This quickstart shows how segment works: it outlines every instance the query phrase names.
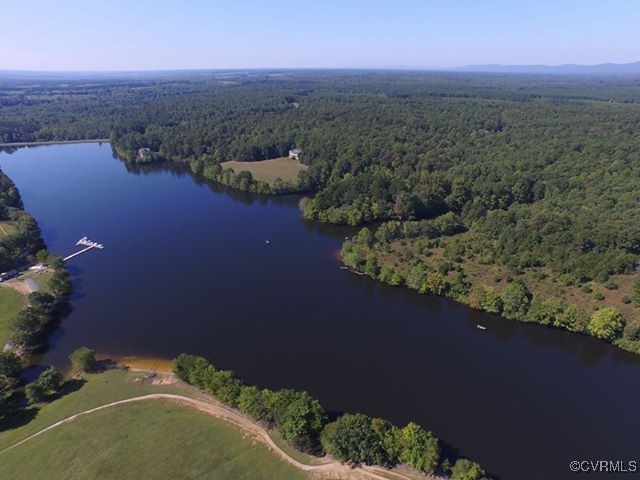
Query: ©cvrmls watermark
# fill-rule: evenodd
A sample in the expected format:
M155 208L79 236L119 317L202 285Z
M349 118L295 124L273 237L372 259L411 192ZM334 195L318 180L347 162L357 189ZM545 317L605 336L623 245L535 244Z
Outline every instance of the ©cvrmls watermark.
M638 473L638 461L606 460L575 460L570 462L569 467L572 472L587 473Z

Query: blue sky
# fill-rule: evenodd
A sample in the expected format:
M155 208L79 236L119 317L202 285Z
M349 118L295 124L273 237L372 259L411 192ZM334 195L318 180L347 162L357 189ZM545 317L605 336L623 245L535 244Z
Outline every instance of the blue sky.
M456 0L316 0L312 1L298 0L218 0L101 0L5 0L1 8L2 24L0 31L0 69L53 70L134 70L188 68L304 67L386 67L390 66L441 67L488 63L517 64L539 64L629 62L640 60L640 2L636 0Z

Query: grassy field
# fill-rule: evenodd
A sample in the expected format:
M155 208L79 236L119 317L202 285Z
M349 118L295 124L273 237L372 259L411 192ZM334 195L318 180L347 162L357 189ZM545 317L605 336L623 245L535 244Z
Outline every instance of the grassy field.
M0 478L9 480L26 478L71 479L99 478L104 479L138 478L215 479L303 479L305 475L272 455L264 446L244 438L240 431L219 420L190 408L162 400L151 400L133 404L120 405L84 416L50 431L0 455ZM175 393L192 397L199 395L193 389L180 385L154 385L141 382L144 373L111 370L101 374L89 376L87 383L77 390L43 407L31 421L22 427L0 433L0 450L58 421L85 410L119 400L150 393Z
M221 164L223 168L230 168L236 173L243 171L249 171L255 180L265 181L271 185L278 177L284 181L296 180L299 172L307 169L308 167L302 164L297 160L286 157L282 157L274 159L261 161L250 162L228 161Z
M0 287L0 349L7 343L9 334L9 326L11 322L17 315L20 310L26 306L26 298L16 291L6 287Z
M18 276L18 279L23 280L29 278L34 279L37 284L40 291L49 292L50 290L49 285L49 281L53 274L53 272L50 268L46 270L38 271L28 271Z
M136 404L122 405L87 416L48 432L0 456L0 477L7 480L28 478L67 479L83 479L94 478L119 480L124 478L165 479L302 479L304 475L283 462L276 460L264 446L247 441L237 429L198 411L164 401L149 401Z

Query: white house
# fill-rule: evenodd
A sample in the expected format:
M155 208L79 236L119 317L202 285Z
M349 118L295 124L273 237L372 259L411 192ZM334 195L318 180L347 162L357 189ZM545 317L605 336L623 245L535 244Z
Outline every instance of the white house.
M298 148L294 148L294 149L289 150L289 158L296 159L294 160L299 160L299 156L302 152L302 150Z

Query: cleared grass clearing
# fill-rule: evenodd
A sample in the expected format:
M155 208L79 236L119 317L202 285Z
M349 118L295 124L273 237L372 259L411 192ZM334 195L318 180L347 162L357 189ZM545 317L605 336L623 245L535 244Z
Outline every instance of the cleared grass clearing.
M0 238L13 235L17 233L17 229L13 223L6 221L2 221L4 222L0 222Z
M286 157L282 157L274 159L251 162L228 161L220 164L225 169L231 168L236 174L242 171L249 171L254 179L272 184L278 178L284 181L296 180L299 172L309 169L307 166L294 159Z
M18 292L12 289L5 287L0 287L0 350L8 342L9 332L9 326L16 317L19 311L23 309L27 304L26 298Z
M0 477L7 480L29 478L46 478L51 480L96 478L117 480L125 478L164 479L169 478L192 479L304 479L305 475L274 456L261 444L243 437L239 430L204 413L167 401L150 400L132 404L121 405L80 418L45 433L14 449L2 454L0 465Z

